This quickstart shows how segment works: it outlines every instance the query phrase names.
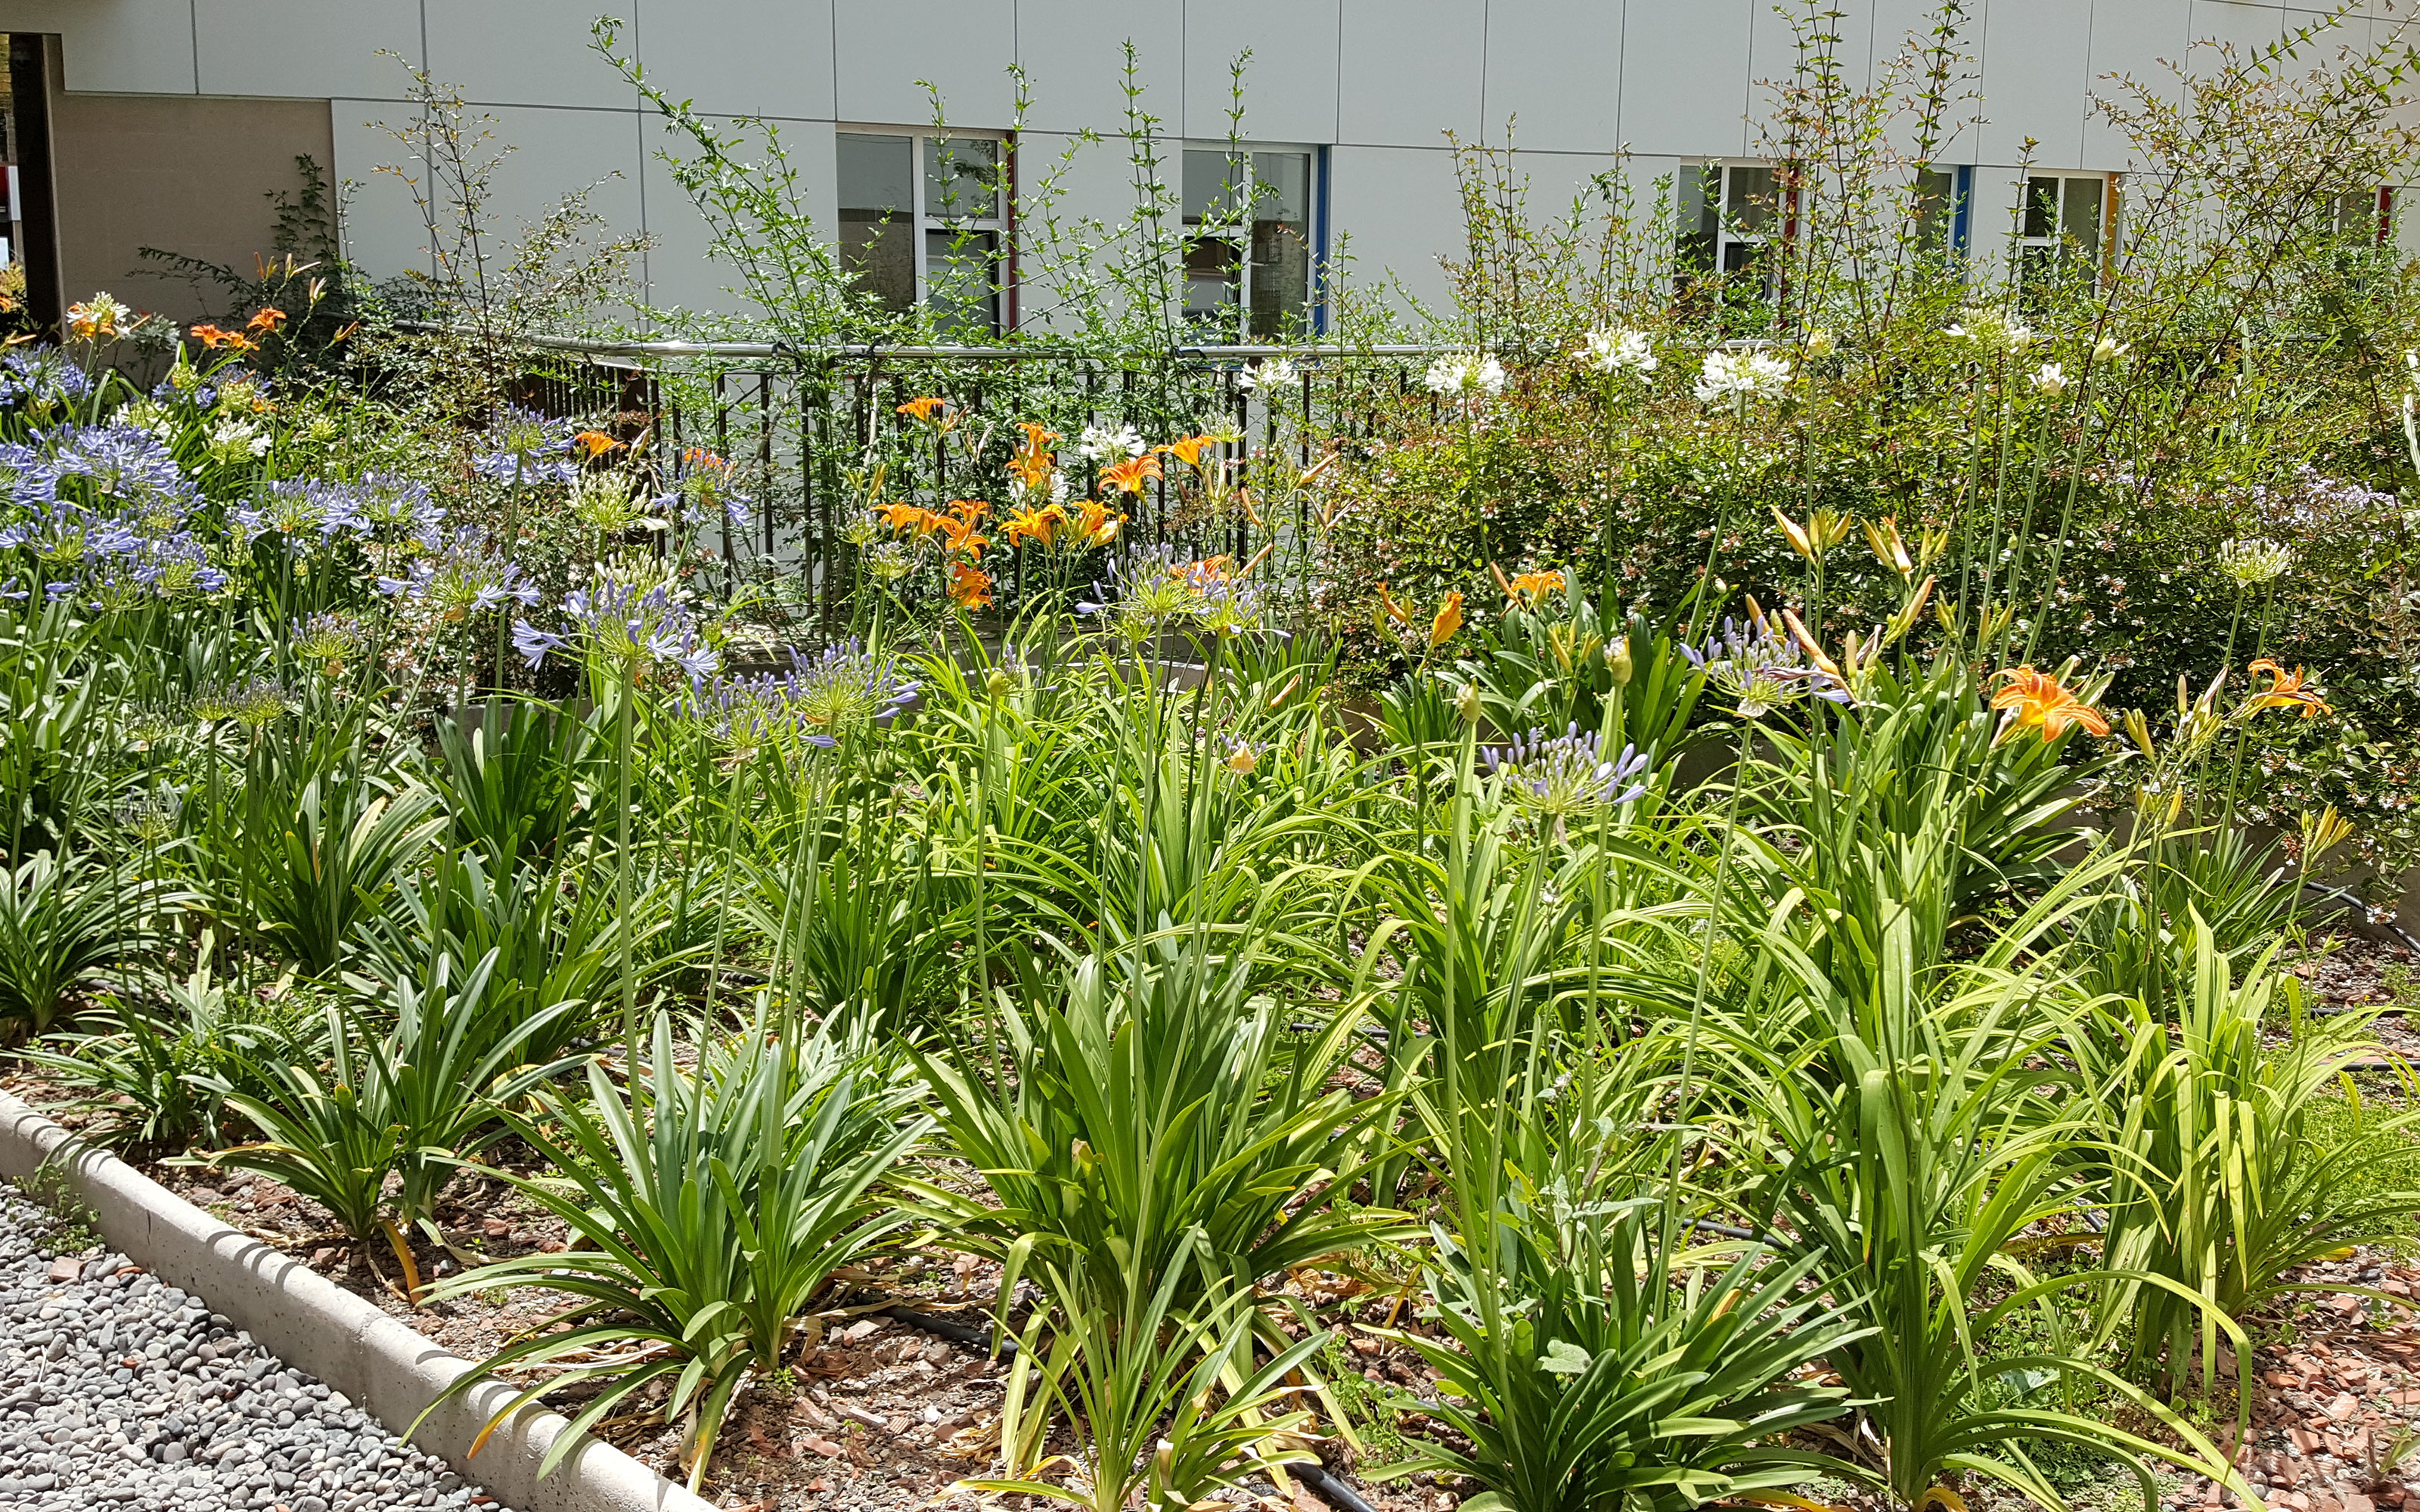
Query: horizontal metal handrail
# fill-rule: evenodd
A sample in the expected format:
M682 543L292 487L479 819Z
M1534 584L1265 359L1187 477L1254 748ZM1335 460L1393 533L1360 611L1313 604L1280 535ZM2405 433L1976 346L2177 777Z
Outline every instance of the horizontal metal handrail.
M408 320L397 327L411 332L470 337L493 335L513 345L569 354L603 357L761 360L785 356L810 358L901 358L920 360L1114 360L1078 349L1046 346L993 347L845 343L803 347L783 343L660 341L617 342L520 332L484 332L473 328ZM1155 355L1208 361L1285 358L1355 357L1421 357L1468 349L1457 347L1424 344L1353 345L1334 344L1181 346Z

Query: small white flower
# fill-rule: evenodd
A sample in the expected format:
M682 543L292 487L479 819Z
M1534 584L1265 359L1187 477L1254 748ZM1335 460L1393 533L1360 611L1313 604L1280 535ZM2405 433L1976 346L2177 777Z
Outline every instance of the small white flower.
M1643 332L1616 328L1608 328L1589 332L1584 339L1582 356L1584 363L1595 371L1610 374L1628 370L1643 378L1656 371L1661 363L1653 351L1650 337Z
M1426 387L1434 393L1466 406L1501 393L1508 377L1500 363L1492 355L1471 354L1452 354L1436 359L1428 368L1424 379Z
M1142 454L1144 443L1138 430L1131 424L1113 428L1105 424L1095 423L1085 427L1079 439L1078 453L1087 459L1105 464L1123 462Z
M1734 353L1714 351L1707 354L1692 392L1700 403L1712 405L1730 399L1778 395L1790 380L1792 370L1789 360L1762 352Z
M1806 335L1804 344L1807 356L1812 361L1827 357L1837 350L1837 338L1829 331L1818 328L1809 331Z
M2126 356L2130 348L2128 344L2104 335L2097 341L2093 349L2093 361L2102 363L2113 363Z
M1237 386L1248 393L1264 387L1274 390L1284 390L1299 381L1299 370L1286 359L1280 357L1266 360L1255 367L1247 367L1237 376Z
M2056 363L2046 363L2030 378L2029 382L2039 392L2054 397L2064 393L2069 381L2064 375L2060 364Z
M271 439L261 427L242 420L225 420L212 427L206 440L206 451L212 460L225 464L265 455L270 448Z

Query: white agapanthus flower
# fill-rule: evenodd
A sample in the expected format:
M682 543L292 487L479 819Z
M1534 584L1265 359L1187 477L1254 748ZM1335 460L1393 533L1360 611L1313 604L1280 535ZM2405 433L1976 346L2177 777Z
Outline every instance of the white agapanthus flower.
M1656 371L1661 363L1653 351L1651 339L1645 332L1619 328L1608 328L1589 332L1584 338L1582 356L1586 365L1601 373L1610 374L1630 371L1643 378Z
M2035 332L2027 326L2010 320L2003 312L1987 307L1970 306L1962 310L1960 322L1946 329L1945 334L1953 338L1965 340L1993 351L2014 353L2022 351L2035 341Z
M1805 352L1809 359L1818 360L1830 356L1838 349L1838 341L1834 333L1824 329L1817 328L1807 332L1805 338Z
M2224 543L2219 551L2219 564L2224 574L2246 588L2265 585L2283 576L2292 564L2292 553L2289 548L2273 540L2238 538Z
M264 428L248 422L240 420L225 420L214 426L208 436L205 447L210 458L223 464L266 455L272 440Z
M1091 461L1106 464L1115 464L1141 455L1146 447L1139 432L1131 424L1114 427L1097 423L1086 426L1079 437L1078 454Z
M1778 395L1792 376L1789 360L1764 352L1731 353L1714 350L1707 354L1693 391L1699 403L1712 405L1738 398Z
M1465 405L1500 394L1505 386L1507 374L1495 356L1472 353L1442 356L1431 363L1425 375L1425 386L1434 393Z
M1237 377L1237 387L1249 393L1264 387L1274 390L1284 390L1298 382L1300 378L1299 370L1286 359L1280 357L1267 360L1254 367L1247 367Z
M2055 397L2064 393L2069 381L2058 363L2045 363L2028 380L2032 387L2040 393Z
M2093 349L2093 360L2100 363L2113 363L2126 356L2130 348L2128 344L2104 335L2097 341Z

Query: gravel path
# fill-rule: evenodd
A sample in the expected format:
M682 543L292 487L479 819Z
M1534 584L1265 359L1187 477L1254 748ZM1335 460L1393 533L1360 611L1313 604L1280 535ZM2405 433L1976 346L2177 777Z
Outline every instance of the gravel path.
M35 1512L85 1508L286 1509L289 1512L362 1512L385 1507L496 1505L441 1461L411 1448L323 1384L287 1367L204 1304L113 1255L57 1260L45 1242L57 1220L0 1182L0 1508Z

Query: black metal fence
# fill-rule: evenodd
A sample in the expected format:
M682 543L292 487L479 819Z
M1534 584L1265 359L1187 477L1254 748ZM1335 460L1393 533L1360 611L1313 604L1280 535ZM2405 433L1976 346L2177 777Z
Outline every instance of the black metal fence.
M729 568L765 579L828 630L842 617L852 577L849 532L868 505L868 472L877 463L885 469L883 496L940 504L957 497L1000 501L1016 421L1035 421L1056 432L1072 496L1081 498L1097 486L1099 464L1076 455L1084 425L1132 426L1149 442L1214 428L1227 436L1216 454L1223 461L1287 457L1307 471L1329 450L1370 434L1380 410L1425 401L1421 377L1439 347L1208 347L1114 359L1026 347L845 347L807 352L767 344L618 343L529 337L521 400L550 414L613 424L623 440L645 439L658 458L702 447L732 462L759 503L746 526L723 525L720 544ZM1249 552L1310 520L1260 518L1255 525L1223 520L1213 530L1180 518L1166 478L1135 498L1117 551L1169 546L1199 555ZM898 407L923 395L943 398L959 421L948 435L907 423Z

